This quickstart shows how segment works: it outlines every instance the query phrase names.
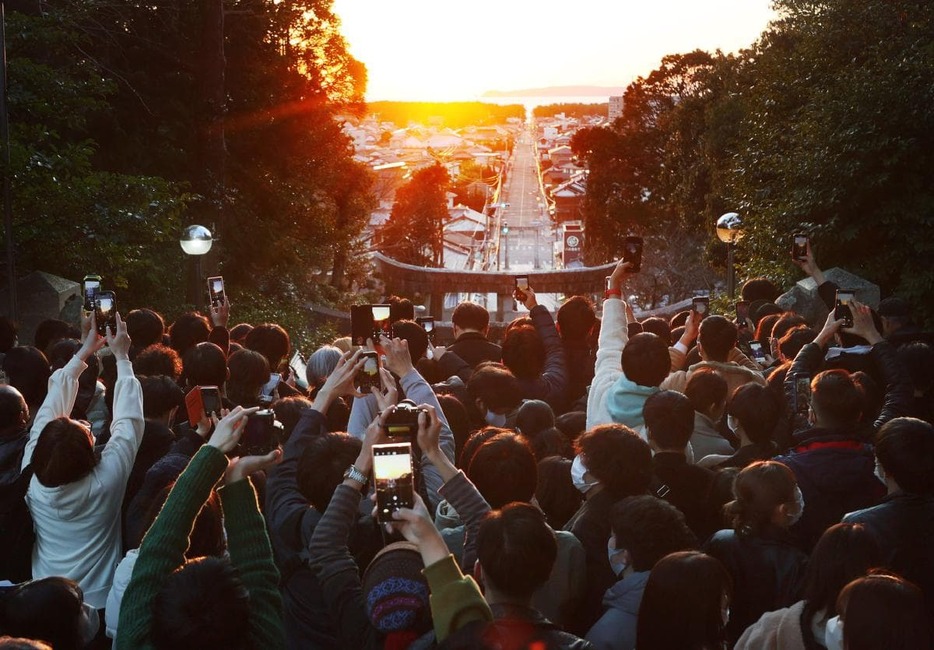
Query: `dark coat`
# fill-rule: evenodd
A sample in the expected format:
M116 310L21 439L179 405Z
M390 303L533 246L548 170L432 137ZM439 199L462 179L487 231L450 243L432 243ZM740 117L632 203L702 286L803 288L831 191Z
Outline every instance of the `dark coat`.
M711 490L716 474L711 470L688 463L684 453L663 451L656 453L653 458L653 476L652 491L654 495L667 501L678 508L685 516L686 522L699 540L704 540L720 527L716 525L717 505L712 501Z
M602 599L607 589L616 582L617 577L612 572L607 557L607 543L611 530L609 518L610 512L617 499L604 489L586 500L578 511L565 526L565 530L572 532L581 542L585 550L587 579L583 600L579 609L579 620L570 630L584 635L602 614Z
M482 334L478 332L465 332L458 337L452 345L448 347L448 351L456 353L471 369L485 361L502 362L502 350L500 346L490 341Z

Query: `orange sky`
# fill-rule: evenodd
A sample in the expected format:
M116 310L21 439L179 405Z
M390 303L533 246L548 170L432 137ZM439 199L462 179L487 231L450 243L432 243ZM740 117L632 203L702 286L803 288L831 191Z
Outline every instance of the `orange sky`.
M353 54L367 65L369 76L367 98L435 101L475 99L485 91L572 85L626 86L631 80L654 69L663 55L700 49L734 51L752 44L774 16L769 0L593 0L472 0L468 3L445 0L334 0L334 9L342 21L342 30Z

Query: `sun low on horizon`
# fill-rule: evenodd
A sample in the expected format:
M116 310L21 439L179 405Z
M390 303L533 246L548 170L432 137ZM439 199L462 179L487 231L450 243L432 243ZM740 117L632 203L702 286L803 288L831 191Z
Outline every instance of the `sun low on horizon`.
M334 0L333 6L352 54L366 65L368 72L367 100L448 101L472 100L491 90L505 91L556 86L593 86L624 87L638 76L650 73L665 55L700 49L733 52L752 45L775 16L770 0L661 0L651 3L622 0L578 0L570 3L553 0L475 0L471 3L453 3L436 0Z

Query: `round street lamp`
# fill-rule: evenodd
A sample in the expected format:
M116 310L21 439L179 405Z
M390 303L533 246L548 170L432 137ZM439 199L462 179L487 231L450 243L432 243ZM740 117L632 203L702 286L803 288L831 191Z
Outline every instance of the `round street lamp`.
M734 252L735 245L744 235L742 219L738 213L734 212L730 212L720 216L716 223L716 230L718 238L728 246L728 258L727 262L728 278L728 293L731 299L735 297L735 285Z
M202 225L191 225L184 229L178 243L184 252L190 259L189 284L188 296L190 304L200 307L200 300L203 277L202 276L202 257L209 252L213 244L212 232Z

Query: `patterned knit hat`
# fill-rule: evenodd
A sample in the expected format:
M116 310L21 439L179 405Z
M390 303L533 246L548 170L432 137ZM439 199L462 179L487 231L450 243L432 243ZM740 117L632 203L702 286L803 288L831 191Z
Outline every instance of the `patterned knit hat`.
M416 546L408 542L396 542L385 547L376 555L365 571L362 587L368 615L373 626L384 634L406 631L423 632L431 628L431 619L428 584L422 573L424 565Z

